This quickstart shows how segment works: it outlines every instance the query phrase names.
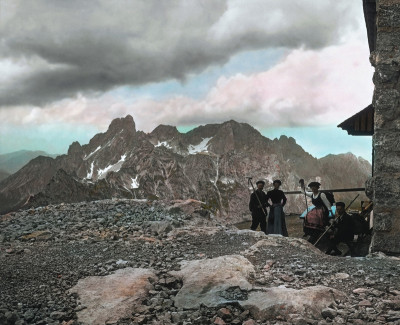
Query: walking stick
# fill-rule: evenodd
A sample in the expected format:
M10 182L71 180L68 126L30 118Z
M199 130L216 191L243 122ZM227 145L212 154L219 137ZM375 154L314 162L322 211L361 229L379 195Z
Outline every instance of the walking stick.
M251 180L252 178L253 177L248 177L248 183L251 184L252 188L253 188L253 192L254 192L257 199L265 216L266 218L267 216L267 214L262 206L262 204L258 196L255 188Z
M305 190L304 179L300 179L299 182L300 185L302 189L304 189L305 204L306 208L306 213L305 220L307 219L308 211L309 213L308 207L306 195Z
M334 221L326 230L318 239L313 245L316 246L316 245L320 240L330 229L334 224L334 223L337 219L339 217L336 217ZM345 211L346 212L350 206L354 203L354 201L358 198L359 194L357 194L357 195L350 203L346 208Z

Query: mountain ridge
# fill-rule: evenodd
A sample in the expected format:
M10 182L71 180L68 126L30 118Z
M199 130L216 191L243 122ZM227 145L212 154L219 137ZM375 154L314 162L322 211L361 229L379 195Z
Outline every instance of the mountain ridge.
M0 154L0 169L4 174L8 174L8 176L16 172L25 165L31 160L39 156L45 156L54 158L58 156L58 154L50 154L44 151L38 150L34 151L28 150L21 150L17 151L3 154Z
M210 124L196 128L186 133L180 133L175 127L164 125L157 126L150 134L136 130L135 123L131 115L113 120L106 132L97 134L87 144L81 145L78 141L71 144L66 155L59 156L52 160L42 158L32 161L15 174L0 182L0 205L3 213L20 208L29 200L27 207L60 202L63 197L66 202L114 197L151 199L195 199L203 202L214 210L217 215L228 222L234 222L250 217L247 210L249 191L246 176L251 175L255 179L264 179L268 189L274 179L279 178L283 183L282 189L287 191L297 189L298 179L319 180L324 188L333 187L362 187L369 173L370 167L367 162L358 158L351 154L334 155L318 159L310 155L292 138L282 136L278 139L271 140L246 123L239 123L233 120L218 124ZM289 212L299 212L304 206L304 198L299 196L290 198L287 208ZM72 186L76 192L66 192L66 196L60 196L57 192L65 192L69 184L74 184L72 178L82 184L78 186ZM346 170L343 177L337 174L334 170ZM92 190L100 180L98 191L94 195ZM55 176L61 168L64 172L63 177ZM47 185L53 181L52 187Z

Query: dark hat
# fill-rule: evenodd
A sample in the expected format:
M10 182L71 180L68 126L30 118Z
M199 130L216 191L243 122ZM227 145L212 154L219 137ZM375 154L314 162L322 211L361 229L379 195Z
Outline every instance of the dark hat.
M278 183L280 185L283 183L278 179L276 180L275 181L274 179L273 184Z
M337 203L334 205L339 206L345 207L345 203L343 202L336 202Z
M260 180L256 182L256 186L257 185L260 183L264 185L265 185L265 182L261 180Z
M308 184L308 187L315 187L315 186L319 188L321 184L318 182L312 182Z

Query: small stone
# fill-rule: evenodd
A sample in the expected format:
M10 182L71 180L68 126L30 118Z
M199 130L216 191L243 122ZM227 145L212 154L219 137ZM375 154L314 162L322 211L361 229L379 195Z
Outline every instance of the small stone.
M336 310L335 310L331 308L326 308L321 311L321 313L322 317L326 319L327 318L333 319L334 318L338 315L337 314Z
M24 319L29 322L31 320L35 317L35 312L34 314L33 310L29 309L23 314Z
M275 264L275 261L273 260L267 260L265 266L264 265L264 270L268 270L267 271Z
M299 317L300 318L297 318L291 319L291 323L294 325L306 325L308 324L307 320L304 319Z
M171 318L173 323L179 323L181 321L181 317L179 313L177 312L172 312L171 314Z
M250 319L245 321L241 324L244 325L255 325L257 324L256 321L252 320L254 319Z
M13 324L19 319L18 315L14 312L9 311L5 313L5 318L7 319L8 323Z
M55 311L51 313L50 316L53 320L54 319L58 320L63 318L64 316L65 318L65 313L63 312L57 311Z
M372 304L369 300L363 300L357 305L362 306L368 307L372 306Z
M353 293L358 294L360 294L368 292L369 290L365 288L356 288L358 289L354 289L353 292Z
M239 318L243 320L247 318L248 317L250 313L249 310L246 310L242 312L239 316Z
M287 275L283 275L280 277L283 281L288 282L293 282L295 279L292 277Z
M217 316L213 324L220 325L224 325L226 324L224 320L222 318L218 317Z
M382 301L385 306L385 307L389 308L393 310L400 310L400 300L384 300Z
M146 317L145 315L141 315L139 316L134 318L134 322L139 325L141 325L145 323L146 321Z
M333 277L338 280L341 280L346 279L350 277L349 274L345 273L338 273L333 276Z
M231 311L229 309L225 308L220 308L222 309L219 309L217 313L219 317L223 318L225 320L230 317L231 317Z

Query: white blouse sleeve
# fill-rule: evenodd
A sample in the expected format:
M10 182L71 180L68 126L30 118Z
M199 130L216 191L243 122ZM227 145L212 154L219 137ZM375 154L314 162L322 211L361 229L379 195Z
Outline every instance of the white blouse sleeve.
M323 202L328 209L329 210L331 210L331 205L325 194L325 193L322 192L320 195Z
M307 196L312 198L313 192L304 191L306 190L303 188L301 188L301 192L302 192Z

